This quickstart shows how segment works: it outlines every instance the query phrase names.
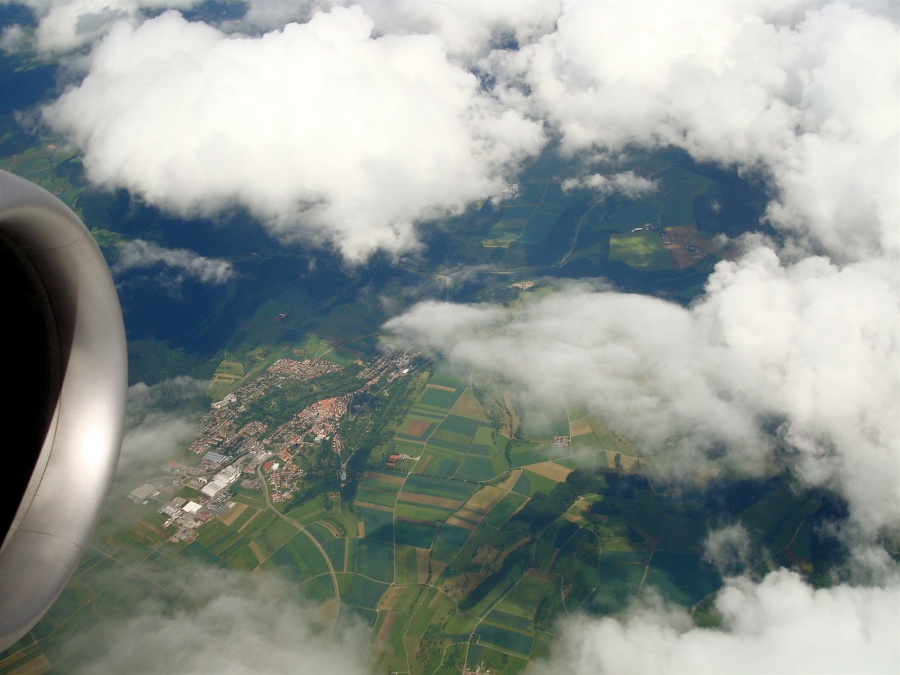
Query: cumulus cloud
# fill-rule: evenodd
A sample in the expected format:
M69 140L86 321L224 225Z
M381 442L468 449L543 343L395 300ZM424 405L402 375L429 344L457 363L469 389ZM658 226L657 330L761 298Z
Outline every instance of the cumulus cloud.
M134 269L140 269L162 264L179 272L180 278L188 277L203 283L218 285L225 283L234 275L232 265L224 260L207 258L186 249L170 249L142 240L132 240L125 243L119 252L119 256L113 268L114 272L121 273Z
M94 50L86 78L44 110L45 120L55 129L70 136L83 153L88 179L107 188L124 187L153 203L179 213L209 213L239 202L258 216L283 240L331 241L349 260L361 260L378 248L394 253L417 247L414 222L460 208L474 199L496 193L518 160L537 151L543 143L542 127L486 96L475 76L449 61L443 42L432 36L373 36L372 20L356 7L317 14L306 24L292 24L257 38L229 36L205 24L188 22L175 12L166 13L135 28L120 22Z
M719 262L707 285L707 294L690 309L645 296L595 291L580 285L515 309L424 302L386 325L393 333L422 342L451 361L512 379L522 390L522 400L536 411L560 401L584 406L600 414L676 474L689 474L713 458L755 473L772 466L774 446L786 447L790 461L804 482L836 488L850 501L857 524L871 532L900 523L900 452L896 440L900 435L896 403L900 398L900 357L897 318L900 313L900 284L895 266L881 261L838 267L821 258L808 258L794 265L783 265L771 249L760 246L735 262Z
M208 400L205 396L208 383L188 377L176 377L151 386L144 383L138 383L129 387L126 426L126 431L117 468L117 476L121 478L151 467L158 468L160 463L176 457L177 451L185 446L195 435L199 418L208 405Z
M608 177L601 174L594 174L581 178L573 178L564 180L561 185L564 192L580 187L585 187L591 189L601 197L616 193L619 193L630 199L634 199L654 193L658 188L657 183L653 180L638 176L632 170L615 174Z
M20 4L24 4L32 10L38 23L34 37L35 48L42 52L57 53L73 51L90 44L107 33L113 24L123 20L135 26L143 20L145 11L167 8L188 9L200 0L21 0Z
M548 661L534 664L536 673L797 673L893 673L900 669L900 585L895 581L884 587L859 587L846 584L814 590L797 574L784 570L770 573L758 584L743 578L730 579L716 597L715 606L722 617L721 629L696 628L685 610L665 605L657 600L636 605L622 618L591 619L580 616L563 621L561 636Z
M536 2L517 0L486 2L436 2L364 0L355 3L345 0L249 0L247 13L240 24L266 29L276 28L292 21L305 21L317 11L326 11L334 6L360 5L372 19L376 33L398 35L433 35L441 39L451 55L470 61L484 56L493 48L526 44L553 30L561 11L561 3L554 1Z
M695 158L765 172L779 194L768 211L773 224L811 241L839 260L863 259L884 250L896 255L900 248L898 174L898 84L900 69L896 55L899 28L888 16L840 4L813 6L749 3L704 3L690 7L677 3L607 3L568 4L554 32L519 50L494 52L489 60L505 102L551 123L569 152L589 151L615 155L631 146L677 146L689 151Z
M173 568L158 583L168 593L144 598L125 618L102 620L67 640L66 655L79 673L280 673L301 672L360 674L367 673L365 634L355 623L348 623L346 628L330 632L311 603L297 597L289 585L272 572L259 575L219 568L184 565Z

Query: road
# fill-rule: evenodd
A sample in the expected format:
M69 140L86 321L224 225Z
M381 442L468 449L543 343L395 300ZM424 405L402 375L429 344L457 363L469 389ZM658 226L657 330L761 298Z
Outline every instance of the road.
M264 495L269 508L275 512L278 517L288 522L310 539L319 551L327 564L332 579L335 595L336 607L334 617L331 623L331 629L334 630L340 611L341 606L340 593L335 571L329 557L323 548L313 535L308 532L304 526L291 519L276 508L270 498L267 482L262 473L262 465L257 467L257 472Z

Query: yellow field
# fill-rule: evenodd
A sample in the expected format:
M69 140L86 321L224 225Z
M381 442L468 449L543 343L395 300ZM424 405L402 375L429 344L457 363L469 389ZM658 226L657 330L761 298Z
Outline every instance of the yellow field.
M486 486L473 494L465 504L463 508L472 512L484 515L488 513L501 501L508 491L492 486Z
M593 432L587 417L571 422L570 427L570 435L573 437L589 434Z
M456 388L433 384L429 383L426 388L434 389L444 391L455 392Z
M502 483L497 487L505 492L509 492L515 484L521 475L523 470L520 468L511 471L511 475Z
M447 517L446 523L450 525L456 526L466 530L471 531L475 529L476 524L465 520L463 520L454 516Z
M393 513L394 508L387 506L382 505L358 500L354 501L356 506L374 510Z
M416 493L403 491L399 497L399 501L408 503L435 506L454 510L459 508L463 503L459 500L451 499Z
M485 417L483 409L480 403L476 397L469 394L463 394L457 401L450 412L466 417L483 418Z
M363 476L363 480L369 480L392 484L402 484L405 479L403 476L397 475L397 476L366 471Z
M528 465L527 469L532 472L558 482L563 482L573 470L550 461Z
M253 541L249 543L249 548L253 553L257 560L260 565L266 560L266 556L259 546L257 542Z
M248 508L248 505L235 502L230 507L228 511L222 516L221 520L224 525L229 526Z
M591 507L591 502L584 500L579 500L572 505L567 512L563 514L563 518L578 525L585 525L584 513Z

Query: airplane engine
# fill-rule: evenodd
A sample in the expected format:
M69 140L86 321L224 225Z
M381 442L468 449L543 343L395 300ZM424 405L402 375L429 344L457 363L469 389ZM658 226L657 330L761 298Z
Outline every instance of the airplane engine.
M4 451L0 468L0 539L0 650L5 649L28 632L59 596L75 569L95 529L115 471L123 435L127 392L127 357L123 322L117 295L107 266L89 231L66 205L44 190L19 177L0 171L0 277L3 313L0 359L0 382L6 395L0 398L0 417Z

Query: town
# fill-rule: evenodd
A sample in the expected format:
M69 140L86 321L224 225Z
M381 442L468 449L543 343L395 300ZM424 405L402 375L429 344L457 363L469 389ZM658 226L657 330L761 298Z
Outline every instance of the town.
M265 420L247 419L248 407L255 402L279 399L289 384L310 383L344 371L336 364L323 358L299 360L283 358L274 362L262 374L238 387L212 406L199 422L197 437L187 449L202 457L196 467L187 462L173 462L165 469L166 477L143 483L128 494L131 499L149 505L152 501L160 505L157 510L168 517L164 525L175 529L169 541L194 541L199 527L213 518L223 516L232 504L234 484L260 493L264 487L271 502L276 503L292 499L303 482L307 465L320 453L333 451L339 458L341 484L346 480L346 463L354 450L348 450L341 436L341 421L347 418L354 397L364 393L373 393L378 387L408 373L411 357L405 353L381 355L369 364L356 363L358 370L353 379L360 386L351 386L349 391L317 400L292 414L287 421L273 428ZM171 496L183 488L196 490L196 497Z

